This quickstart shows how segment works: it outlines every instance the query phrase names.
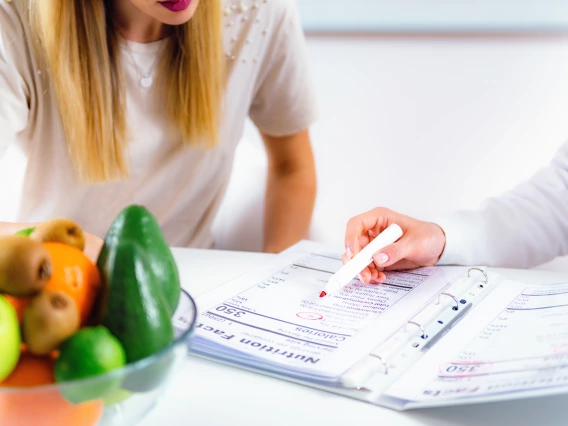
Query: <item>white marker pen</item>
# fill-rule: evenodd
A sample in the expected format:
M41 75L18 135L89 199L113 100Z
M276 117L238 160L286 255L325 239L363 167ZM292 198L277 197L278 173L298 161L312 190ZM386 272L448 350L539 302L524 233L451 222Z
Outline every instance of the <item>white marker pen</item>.
M358 253L338 271L331 277L324 289L320 293L321 298L333 292L339 291L370 264L373 260L373 255L385 247L397 241L403 234L402 230L397 224L391 224Z

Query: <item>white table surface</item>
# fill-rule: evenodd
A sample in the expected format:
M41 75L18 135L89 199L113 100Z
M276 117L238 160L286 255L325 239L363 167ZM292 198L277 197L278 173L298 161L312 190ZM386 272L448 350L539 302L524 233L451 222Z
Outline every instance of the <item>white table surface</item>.
M186 363L176 373L162 399L151 413L138 426L185 426L189 425L202 426L296 426L301 425L320 426L375 425L387 426L460 425L491 426L568 425L568 395L444 408L435 408L398 412L345 397L189 356ZM184 287L194 298L252 269L269 258L270 254L226 251L187 249L174 249ZM568 282L568 273L495 269L498 273L523 282Z

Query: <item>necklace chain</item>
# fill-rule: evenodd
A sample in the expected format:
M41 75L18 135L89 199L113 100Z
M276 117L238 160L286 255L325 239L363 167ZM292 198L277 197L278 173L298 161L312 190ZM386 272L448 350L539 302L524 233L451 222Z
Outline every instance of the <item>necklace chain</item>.
M157 51L154 56L148 72L144 73L140 68L136 60L135 59L129 43L127 40L126 44L129 55L138 73L139 77L139 83L143 88L148 88L152 85L153 81L152 71L157 58L159 55Z

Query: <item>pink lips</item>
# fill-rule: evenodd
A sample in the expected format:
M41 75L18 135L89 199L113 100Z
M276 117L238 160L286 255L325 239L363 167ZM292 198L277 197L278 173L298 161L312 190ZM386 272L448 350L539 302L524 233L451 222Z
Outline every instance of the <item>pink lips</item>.
M189 6L191 2L191 0L173 0L169 1L165 1L159 2L160 4L161 5L171 11L176 12L180 12L186 10Z

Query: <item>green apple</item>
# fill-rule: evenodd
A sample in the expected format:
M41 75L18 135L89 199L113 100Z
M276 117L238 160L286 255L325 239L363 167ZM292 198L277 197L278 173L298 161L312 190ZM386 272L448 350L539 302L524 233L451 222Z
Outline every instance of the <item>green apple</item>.
M16 366L20 356L20 346L21 342L20 329L17 314L15 308L6 300L4 296L0 295L0 378L0 382L10 375Z

